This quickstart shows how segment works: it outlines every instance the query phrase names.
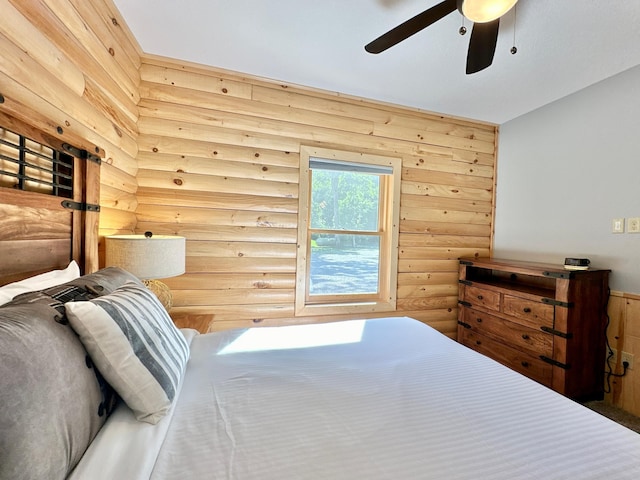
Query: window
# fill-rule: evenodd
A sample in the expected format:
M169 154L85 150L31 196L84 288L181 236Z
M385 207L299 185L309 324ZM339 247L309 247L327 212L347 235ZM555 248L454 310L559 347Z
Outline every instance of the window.
M300 162L300 198L298 240L299 245L296 290L296 315L351 313L358 313L395 310L396 298L399 208L401 159L397 158L302 146Z

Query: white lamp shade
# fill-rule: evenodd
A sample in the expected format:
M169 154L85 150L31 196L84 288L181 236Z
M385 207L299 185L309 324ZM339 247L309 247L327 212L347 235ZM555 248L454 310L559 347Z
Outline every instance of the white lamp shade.
M484 23L492 21L500 17L506 13L516 4L518 0L458 0L459 9L466 18L474 22L480 23Z
M185 273L185 238L178 236L154 235L150 237L143 235L113 235L105 238L105 265L121 267L143 280L166 278L180 275Z

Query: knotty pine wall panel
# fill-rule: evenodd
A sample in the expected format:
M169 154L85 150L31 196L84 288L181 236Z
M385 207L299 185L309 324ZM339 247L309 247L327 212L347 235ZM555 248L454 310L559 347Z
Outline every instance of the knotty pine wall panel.
M165 280L175 294L172 315L179 325L211 331L234 327L286 324L354 318L350 316L295 318L294 307L300 145L306 144L403 158L397 312L387 314L411 315L453 336L456 328L458 285L458 256L489 255L492 235L496 127L295 86L286 85L183 62L146 55L142 57L138 129L136 230L187 236L187 274Z
M621 352L626 352L634 355L634 369L628 369L626 375L622 377L610 377L605 382L605 401L635 415L640 417L640 371L639 367L640 355L640 295L612 291L609 299L608 310L610 322L607 329L607 335L609 346L618 351L617 358L612 358L605 368L605 380L610 369L614 373L621 374L624 370L621 363Z
M0 93L4 98L0 112L62 140L82 139L105 150L100 174L101 194L100 235L134 232L136 222L137 158L138 115L141 51L111 0L0 0ZM57 132L58 126L63 129L62 135Z

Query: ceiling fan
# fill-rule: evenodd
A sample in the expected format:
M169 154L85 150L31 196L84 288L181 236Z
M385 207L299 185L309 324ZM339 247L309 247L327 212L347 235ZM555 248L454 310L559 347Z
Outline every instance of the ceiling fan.
M466 74L479 72L492 64L497 41L500 18L514 6L518 0L445 0L399 25L366 45L365 50L370 53L380 53L397 44L457 10L466 18L474 22L467 55ZM467 30L461 30L462 34Z

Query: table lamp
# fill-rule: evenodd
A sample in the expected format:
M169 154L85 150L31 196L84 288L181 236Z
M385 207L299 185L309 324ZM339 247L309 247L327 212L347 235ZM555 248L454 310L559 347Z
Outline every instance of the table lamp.
M178 236L154 235L150 231L142 235L113 235L105 237L105 266L118 266L138 277L159 299L168 312L172 305L172 295L169 287L158 279L166 278L180 275L185 273L185 238Z

